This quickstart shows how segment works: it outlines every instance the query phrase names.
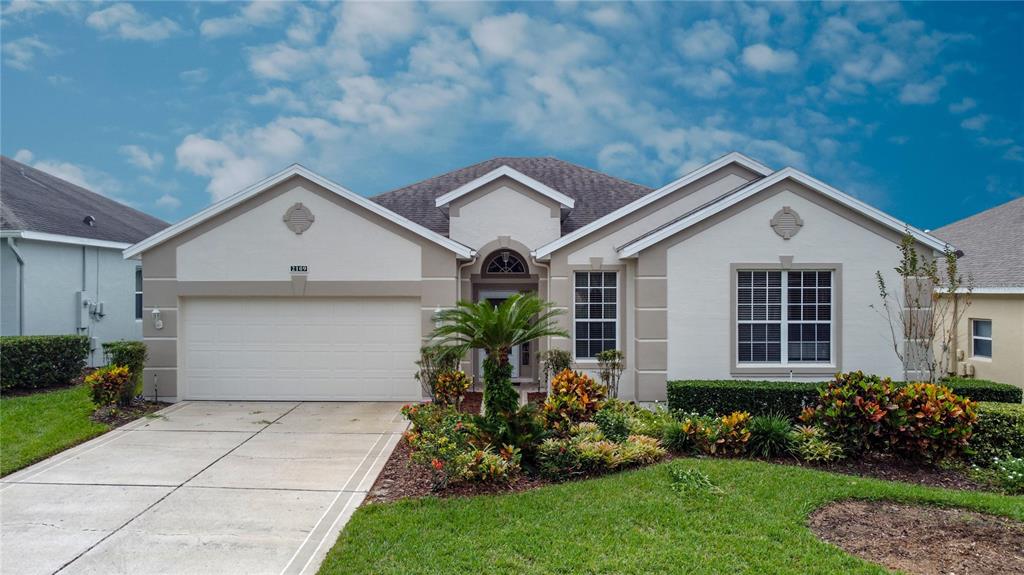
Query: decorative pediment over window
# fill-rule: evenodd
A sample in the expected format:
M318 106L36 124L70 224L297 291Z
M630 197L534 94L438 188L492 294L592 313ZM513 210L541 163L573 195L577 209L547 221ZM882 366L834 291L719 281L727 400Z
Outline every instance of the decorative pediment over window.
M486 275L524 275L528 273L528 268L523 258L513 251L503 249L491 255L485 264L483 270Z

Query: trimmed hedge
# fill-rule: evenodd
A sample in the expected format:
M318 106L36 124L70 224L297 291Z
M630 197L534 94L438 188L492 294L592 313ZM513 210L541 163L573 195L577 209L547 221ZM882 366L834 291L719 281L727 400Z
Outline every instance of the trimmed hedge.
M1024 399L1024 389L1013 385L978 379L948 378L941 380L941 384L951 388L955 394L967 397L975 401L984 402L1000 402L1021 404Z
M804 406L815 406L819 400L818 388L828 382L721 380L679 380L667 382L668 405L670 409L686 412L724 414L745 410L753 415L781 414L796 419ZM1022 400L1022 389L1015 386L983 380L951 378L940 383L951 388L956 395L979 401L1015 403L1020 404ZM895 382L898 386L904 383Z
M22 389L33 389L67 385L83 372L90 349L89 337L72 335L61 335L57 336L0 336L0 387L4 390L17 388Z
M1011 457L1024 457L1024 405L992 402L984 402L979 404L977 421L974 426L968 445L969 454L971 461L981 466L991 466L995 458L1004 459Z
M682 380L667 382L668 407L673 410L706 414L725 414L737 411L745 411L755 415L778 414L794 418L799 415L804 406L816 404L818 397L818 388L822 383L818 382L762 381L729 380Z

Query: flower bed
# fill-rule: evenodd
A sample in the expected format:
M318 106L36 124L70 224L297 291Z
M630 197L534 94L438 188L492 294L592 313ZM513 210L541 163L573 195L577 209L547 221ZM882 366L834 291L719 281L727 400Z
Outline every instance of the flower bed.
M984 473L971 473L966 465L979 406L942 386L926 384L901 385L857 372L842 374L819 391L816 403L806 407L799 424L782 415L752 415L744 410L712 415L671 411L663 407L652 410L606 397L604 388L584 374L565 369L552 380L551 392L540 406L529 404L516 411L484 416L457 412L453 407L435 405L407 406L405 413L412 423L399 457L409 476L430 478L428 491L444 495L519 490L549 482L560 482L650 465L674 456L747 457L820 468L846 473L963 489L996 488L1012 493L1019 489L1019 463L1004 457ZM984 445L1002 446L1003 431L1016 429L1001 412L990 418ZM396 490L411 495L424 495L422 480L416 488ZM389 463L397 483L398 467Z

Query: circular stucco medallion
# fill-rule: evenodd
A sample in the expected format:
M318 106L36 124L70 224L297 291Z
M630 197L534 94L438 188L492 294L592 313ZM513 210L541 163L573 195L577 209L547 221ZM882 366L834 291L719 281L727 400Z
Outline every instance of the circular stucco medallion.
M787 240L795 236L803 225L803 221L797 212L788 206L785 206L776 213L771 220L770 224L776 234Z
M310 228L315 220L314 216L310 210L300 202L295 204L289 208L283 216L283 220L288 228L296 234L301 234Z

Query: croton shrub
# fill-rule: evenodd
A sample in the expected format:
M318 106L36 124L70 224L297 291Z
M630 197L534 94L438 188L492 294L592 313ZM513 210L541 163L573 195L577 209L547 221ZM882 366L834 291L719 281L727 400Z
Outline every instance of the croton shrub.
M117 365L110 365L94 371L85 378L85 383L90 389L92 401L97 408L128 405L134 396L135 380L133 375L127 366Z
M606 389L586 374L566 368L555 376L550 385L550 391L543 405L543 412L551 429L563 435L567 434L574 423L591 421L601 407L606 396Z
M914 457L934 460L957 454L968 444L976 419L976 403L956 395L947 387L923 383L896 385L889 379L858 372L837 375L833 381L819 391L818 405L804 409L800 419L804 422L818 426L829 439L840 444L846 453L854 455L869 452L898 452Z
M471 379L464 371L458 370L446 370L438 373L433 382L433 396L435 403L442 405L451 405L457 407L461 404L467 390L471 384Z

